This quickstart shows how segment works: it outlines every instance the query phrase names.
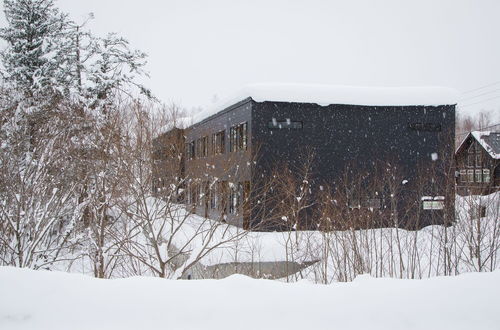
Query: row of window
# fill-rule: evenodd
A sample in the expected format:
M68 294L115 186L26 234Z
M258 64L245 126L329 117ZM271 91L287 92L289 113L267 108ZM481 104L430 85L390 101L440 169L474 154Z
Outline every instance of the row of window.
M226 149L226 144L225 129L216 133L213 133L211 137L211 150L209 147L209 141L208 136L201 137L186 144L186 158L190 160L200 158L208 157L210 150L210 154L215 155L224 154ZM245 122L231 127L229 137L230 147L230 151L234 152L247 149L248 139L248 134L247 123Z
M481 148L475 143L474 143L468 148L467 161L467 167L482 167L482 157Z
M480 153L476 153L474 154L468 154L467 157L467 167L482 167L482 154Z
M291 119L287 118L287 119L283 121L279 121L274 118L271 119L273 120L268 123L268 128L271 129L302 129L304 124L300 121L291 121Z
M421 198L422 202L422 206L423 210L443 210L445 206L445 197L443 196L433 196L435 197L429 196L424 196Z
M237 214L241 208L244 200L248 198L250 190L250 182L248 181L234 183L226 181L220 181L210 184L209 182L197 183L192 183L188 185L187 200L187 204L209 208L213 210L217 210L223 213L229 212L229 214Z
M408 123L408 128L412 130L419 131L436 132L440 132L442 129L441 125L436 123L410 123L409 125Z
M489 183L490 181L490 170L488 169L477 169L473 170L471 169L467 170L464 169L460 170L460 181L463 183Z
M423 205L422 206L424 210L440 210L444 209L444 201L423 201Z

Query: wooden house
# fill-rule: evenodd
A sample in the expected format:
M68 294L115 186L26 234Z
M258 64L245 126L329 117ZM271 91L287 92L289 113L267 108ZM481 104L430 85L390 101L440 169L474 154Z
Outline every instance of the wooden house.
M478 131L473 131L466 136L456 151L455 155L456 169L456 177L457 193L461 195L485 195L500 190L500 132Z

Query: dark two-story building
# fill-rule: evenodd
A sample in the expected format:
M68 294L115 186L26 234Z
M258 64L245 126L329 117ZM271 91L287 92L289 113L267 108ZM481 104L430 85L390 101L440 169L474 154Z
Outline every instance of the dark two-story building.
M348 197L353 200L352 207L391 211L386 214L388 219L398 210L401 219L406 214L405 220L398 225L409 227L421 227L426 225L451 221L454 196L454 137L456 92L443 88L363 88L283 84L261 84L249 87L230 102L199 114L193 120L194 124L182 130L183 145L181 173L184 178L183 199L190 209L200 215L223 221L247 228L272 230L282 228L274 222L269 226L265 225L267 219L280 219L273 197L273 188L263 186L273 181L272 175L280 174L279 166L286 164L287 169L299 167L306 154L312 157L308 188L313 197L327 187L332 191L344 189L349 180L362 178L367 184L379 178L383 185L389 181L398 182L390 189L381 187L379 191L362 190ZM311 205L303 214L306 224L301 228L315 228L315 206ZM414 217L407 216L409 207L416 211ZM389 220L380 226L390 226L395 224ZM160 151L155 164L162 164ZM156 173L167 173L157 168ZM383 172L386 177L376 178Z
M456 159L457 183L457 193L461 195L485 195L500 190L500 132L480 131L474 131L468 133L456 151L455 157Z

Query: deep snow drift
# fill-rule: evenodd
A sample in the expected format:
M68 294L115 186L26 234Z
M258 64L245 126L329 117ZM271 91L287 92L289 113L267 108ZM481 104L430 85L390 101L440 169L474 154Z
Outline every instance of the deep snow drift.
M238 275L221 280L177 281L140 277L117 280L100 280L80 275L2 267L0 271L0 329L9 329L218 329L388 329L498 329L500 322L498 310L498 300L500 296L500 271L489 273L471 273L453 277L440 277L422 280L375 279L367 275L359 276L354 282L329 285L318 285L303 281L291 284L265 280L255 280Z

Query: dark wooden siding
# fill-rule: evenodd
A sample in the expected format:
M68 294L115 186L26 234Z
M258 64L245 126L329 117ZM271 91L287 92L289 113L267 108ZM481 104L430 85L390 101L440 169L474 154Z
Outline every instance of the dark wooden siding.
M491 156L472 135L469 135L461 145L455 156L456 164L456 170L457 176L456 181L458 194L463 195L475 194L484 195L500 190L500 160L491 158ZM489 182L484 182L483 177L481 180L477 180L476 173L477 169L482 171L488 169L490 178ZM473 171L473 180L471 181L468 176L469 171ZM479 152L469 153L471 147ZM476 157L479 157L479 164L477 164ZM470 153L472 158L469 164L469 157ZM466 180L462 177L465 173Z

